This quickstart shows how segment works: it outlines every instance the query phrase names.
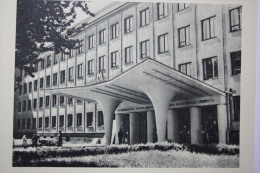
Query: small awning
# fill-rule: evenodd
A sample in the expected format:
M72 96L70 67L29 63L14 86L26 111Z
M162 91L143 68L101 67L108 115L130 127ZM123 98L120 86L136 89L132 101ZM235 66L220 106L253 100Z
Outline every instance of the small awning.
M52 94L58 94L73 97L84 100L90 101L95 101L95 98L103 95L111 97L118 99L122 101L126 101L138 104L151 104L150 100L146 94L140 90L139 86L146 84L152 85L156 83L162 85L166 85L171 87L176 93L172 101L190 99L199 97L214 96L225 96L224 92L212 86L190 76L184 74L170 67L155 60L151 59L147 59L133 67L114 78L110 80L104 81L91 85L60 88L45 89L46 92Z

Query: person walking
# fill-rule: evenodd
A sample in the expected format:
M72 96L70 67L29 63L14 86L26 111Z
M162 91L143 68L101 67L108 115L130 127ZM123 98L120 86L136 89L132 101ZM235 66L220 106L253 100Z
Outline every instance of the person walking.
M56 137L58 138L57 141L57 146L62 146L62 133L60 129L58 136Z
M123 134L121 127L118 133L119 144L122 144Z
M32 142L32 147L36 147L37 148L38 137L34 134L33 133Z
M26 135L23 135L22 140L22 144L25 150L26 147L27 149L27 140Z

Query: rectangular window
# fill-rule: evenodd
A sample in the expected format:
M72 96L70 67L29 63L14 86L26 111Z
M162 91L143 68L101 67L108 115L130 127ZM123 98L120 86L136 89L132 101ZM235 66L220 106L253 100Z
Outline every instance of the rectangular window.
M240 96L233 96L234 111L234 119L235 121L239 121L240 119Z
M54 54L54 60L53 64L57 64L58 62L58 58L57 54Z
M93 117L93 112L88 112L87 115L87 127L92 127Z
M25 119L22 119L22 129L25 129Z
M217 16L215 16L202 20L202 38L203 42L205 40L211 39L216 37L215 25L216 17Z
M57 86L57 73L54 73L53 76L53 86Z
M44 78L40 78L40 88L43 88L44 82Z
M70 67L69 70L69 81L73 81L74 79L74 74L73 76L74 72L74 67Z
M51 65L51 56L50 54L47 58L47 65L45 66L50 67Z
M150 47L149 40L147 40L140 43L140 54L141 52L140 57L143 58L148 58L150 55Z
M100 58L99 56L99 71L101 71L105 70L104 67L104 62L105 56L101 56Z
M27 119L27 129L30 129L31 127L31 119Z
M59 127L63 127L64 125L64 115L60 115L59 118Z
M83 64L79 64L77 67L77 74L78 76L76 77L81 78L83 77Z
M149 16L150 12L149 14L149 8L146 9L140 12L140 27L141 27L145 26L149 24Z
M103 112L102 111L98 111L98 126L103 126L104 125Z
M37 72L38 70L38 62L34 64L34 71Z
M114 51L116 52L112 52L111 55L111 66L112 68L117 66L117 65L118 51Z
M239 75L241 72L241 51L236 51L238 52L233 52L229 55L231 55L231 63L232 75Z
M28 100L28 104L27 102L28 106L27 105L29 111L30 109L31 111L31 100Z
M125 63L129 63L133 62L133 46L132 46L125 48Z
M128 33L132 31L133 29L133 16L129 17L124 20L124 25L125 31L124 29L125 33Z
M50 76L49 74L46 78L46 86L47 88L50 87Z
M32 92L32 82L29 82L29 92Z
M43 59L40 61L40 66L42 71L44 69L44 65L45 61Z
M19 88L19 95L23 94L22 93L22 85L20 85Z
M162 19L166 17L167 17L168 13L167 4L165 3L157 3L157 7L158 17L157 15L158 19L158 20Z
M77 113L77 126L82 126L82 113Z
M72 114L68 114L68 127L72 127L73 121L73 115Z
M60 105L63 105L65 103L64 98L64 96L60 96Z
M183 63L185 64L180 64L179 66L179 70L182 74L183 73L187 75L191 75L190 68L191 63Z
M47 96L45 98L45 106L48 107L50 106L50 98L51 97Z
M38 81L36 79L34 82L34 91L38 90L37 89Z
M67 98L67 103L69 104L73 104L73 99L70 97Z
M61 55L61 61L64 61L66 59L66 55L65 52L62 52Z
M21 123L19 118L17 123L18 125L18 126L19 131L21 127Z
M39 120L39 128L42 128L42 117L40 117Z
M60 73L60 82L61 84L65 82L65 70L62 70Z
M36 118L33 118L33 124L32 128L35 129L36 129Z
M230 19L230 32L232 32L236 31L241 30L241 15L242 7L239 7L232 9L229 11Z
M111 38L113 39L118 38L119 34L119 25L117 22L115 25L114 23L111 27Z
M49 117L45 117L45 128L48 128L49 126Z
M75 57L74 56L74 49L70 49L69 52L70 50L69 58Z
M188 4L184 3L178 3L178 11L181 11L189 7Z
M25 82L23 85L23 93L24 95L27 91L27 84Z
M39 100L40 104L39 102L39 108L42 108L43 106L43 97L40 97Z
M56 116L52 116L52 128L55 128L56 126Z
M179 43L179 47L184 47L190 44L190 26L186 26L178 29Z
M213 78L218 77L218 64L217 57L213 57L211 58L203 59L203 68L204 80L210 79Z
M159 51L158 49L159 53L163 53L168 52L168 33L158 36L158 45Z
M33 99L33 108L36 109L37 107L37 99Z
M95 60L89 60L88 63L88 74L93 74L93 61Z
M90 35L88 40L89 40L88 44L89 42L89 49L95 48L94 47L94 35L91 35L91 37Z
M100 45L105 43L105 29L104 29L100 31L99 32L99 43Z
M56 106L57 104L57 95L52 95L52 106Z
M78 55L79 54L83 53L83 44L84 40L80 40L78 49L77 50Z
M19 112L23 111L22 110L22 102L19 102L18 111Z
M24 100L23 103L23 111L26 111L26 100Z

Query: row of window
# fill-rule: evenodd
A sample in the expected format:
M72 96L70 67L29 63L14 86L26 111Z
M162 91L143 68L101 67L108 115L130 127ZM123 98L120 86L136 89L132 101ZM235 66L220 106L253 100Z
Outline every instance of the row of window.
M202 34L202 41L214 38L216 37L216 16L211 16L211 17L201 20ZM229 10L230 22L230 32L241 30L241 15L242 7L238 7L233 9ZM179 42L178 47L182 47L186 46L190 44L190 25L188 25L178 29L178 36ZM149 8L141 11L140 14L140 27L148 25L150 21L149 17L150 15ZM163 35L158 37L158 42L159 48L158 53L162 53L168 50L168 39ZM158 20L165 18L168 14L167 8L165 3L158 3L157 6L158 16ZM129 16L124 21L124 32L127 33L133 31L133 16ZM119 24L118 23L111 25L111 39L115 39L119 37ZM105 41L106 35L106 29L99 30L99 39L98 41L100 45L104 44L106 40ZM88 36L88 49L93 49L95 46L95 34ZM61 61L63 61L67 58L70 58L74 56L74 50L72 49L67 53L62 53L61 57ZM80 40L76 50L77 54L83 53L83 44L84 40ZM182 3L178 3L178 11L184 10L184 9L188 8L188 4ZM46 59L46 67L51 66L51 56L49 55ZM44 60L40 60L40 69L44 69ZM58 64L57 56L54 56L54 64ZM145 51L145 45L141 46L141 51L147 52L149 51ZM38 64L35 65L36 71L38 70ZM142 52L140 58L145 57Z
M86 115L87 122L86 123L86 127L93 127L93 112L87 112ZM82 113L77 113L76 116L76 126L78 127L82 127L83 120ZM98 118L97 125L99 126L103 126L104 124L103 113L102 111L98 111ZM68 114L67 117L67 127L73 127L73 114ZM57 124L57 117L55 116L51 116L51 128L56 128ZM59 127L64 127L64 115L59 115ZM50 117L45 117L45 122L44 126L45 128L49 128L50 127L49 120L50 122ZM40 117L38 119L38 128L42 128L43 126L43 119L44 118ZM31 119L27 119L27 129L30 129L31 127ZM32 129L36 129L36 118L33 118L33 120ZM25 128L26 119L22 119L22 129L26 129ZM19 118L18 121L18 129L21 129L21 123Z

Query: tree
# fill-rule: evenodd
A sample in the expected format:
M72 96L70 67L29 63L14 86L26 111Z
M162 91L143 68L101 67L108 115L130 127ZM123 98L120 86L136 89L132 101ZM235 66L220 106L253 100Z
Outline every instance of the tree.
M25 71L34 78L33 72L35 71L34 67L34 63L42 60L37 58L40 53L53 50L56 53L65 52L63 53L68 53L67 49L77 48L77 44L79 40L69 38L70 35L83 29L88 24L84 23L76 28L70 28L74 21L77 15L75 9L79 8L89 15L94 16L95 15L88 10L87 2L81 1L59 1L37 0L18 0L17 5L17 12L16 35L16 52L15 67Z

